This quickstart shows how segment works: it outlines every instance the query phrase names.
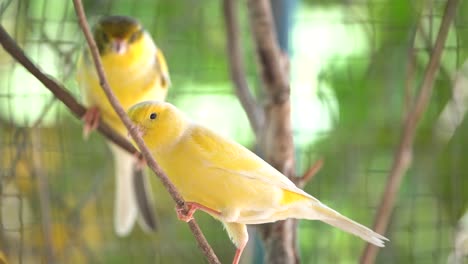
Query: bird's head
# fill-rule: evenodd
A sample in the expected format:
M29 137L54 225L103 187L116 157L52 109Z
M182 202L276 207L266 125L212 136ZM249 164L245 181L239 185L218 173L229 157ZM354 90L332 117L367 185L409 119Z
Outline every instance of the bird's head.
M143 41L145 32L140 22L133 18L124 16L108 16L101 18L93 28L93 34L101 56L110 53L121 55L126 54L130 46Z
M148 147L152 149L169 145L178 140L186 130L188 122L184 114L174 106L169 103L157 101L145 101L132 106L128 111L128 115L137 128Z

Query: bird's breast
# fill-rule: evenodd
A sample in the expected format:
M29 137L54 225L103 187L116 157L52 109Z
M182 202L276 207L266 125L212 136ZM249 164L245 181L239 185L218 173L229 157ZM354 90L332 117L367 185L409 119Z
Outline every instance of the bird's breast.
M103 67L109 84L115 95L125 110L137 103L146 100L164 100L168 89L160 87L160 77L158 72L154 70L155 56L149 56L144 60L129 62L127 66L124 66L125 56L117 57L115 55L102 58ZM99 79L93 67L89 65L84 67L84 73L80 73L79 81L83 91L85 101L88 106L98 106L102 113L102 117L115 128L124 132L126 131L123 125L108 100L99 83Z

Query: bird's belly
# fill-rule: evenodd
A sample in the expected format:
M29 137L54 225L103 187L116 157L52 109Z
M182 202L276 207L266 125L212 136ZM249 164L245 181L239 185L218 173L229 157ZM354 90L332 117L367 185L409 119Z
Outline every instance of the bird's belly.
M272 214L274 209L279 207L282 196L282 189L258 180L252 179L239 175L217 170L213 170L205 167L201 164L192 163L188 161L186 164L179 164L176 156L171 159L158 159L161 163L162 167L168 175L186 201L191 202L196 202L222 213L220 217L213 215L222 220L228 220L233 222L256 221ZM228 219L221 219L224 217Z

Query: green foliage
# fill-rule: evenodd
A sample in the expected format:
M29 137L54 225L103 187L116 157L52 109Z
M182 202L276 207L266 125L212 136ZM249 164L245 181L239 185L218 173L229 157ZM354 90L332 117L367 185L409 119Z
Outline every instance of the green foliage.
M375 1L359 7L364 15L362 26L368 30L368 52L366 56L337 57L322 70L321 78L334 92L338 101L339 114L332 132L313 147L319 152L324 152L325 166L308 189L320 198L325 197L330 200L331 206L368 225L373 222L373 211L345 211L353 206L343 201L353 199L352 204L366 204L372 209L378 205L401 133L402 124L407 110L405 94L409 56L421 14L427 19L427 11L422 4L401 0L397 1ZM407 239L411 239L419 248L450 247L451 243L447 238L450 234L450 228L430 231L421 227L425 223L430 226L440 221L450 221L453 225L465 211L468 202L462 191L468 188L466 169L461 157L466 156L465 124L457 130L456 135L447 147L438 145L433 134L434 126L442 109L451 97L451 74L464 62L457 59L460 54L466 54L466 45L457 46L467 38L463 28L457 28L450 33L446 46L456 46L457 50L452 53L447 49L442 58L443 71L439 72L436 78L433 95L428 108L416 133L413 167L408 171L401 188L399 198L390 229L390 249L383 250L377 262L410 263L420 259L421 254L409 248L415 244L406 244ZM414 80L409 92L413 95L412 102L419 89L429 57L430 48L417 37L417 47L424 47L416 51L416 64L413 76ZM433 44L444 8L444 2L434 6L435 21L430 23L423 22L422 27L427 33L433 28L429 44ZM317 237L324 232L314 227L306 237ZM345 239L339 239L340 248L350 248ZM402 232L405 225L415 225L413 229ZM462 16L456 22L461 26L466 19ZM415 207L415 211L407 215L404 210ZM428 193L430 199L423 199L420 193ZM351 259L356 259L361 251L356 250ZM446 255L441 255L436 261L444 262ZM442 237L435 246L432 242L436 237ZM363 192L368 196L367 200L360 199ZM319 261L331 261L330 256ZM311 256L321 253L314 251ZM461 10L467 7L465 2ZM344 203L340 208L340 200ZM316 246L322 242L316 241Z
M465 120L461 125L449 144L438 151L436 157L421 165L436 169L434 173L428 175L427 179L430 186L438 198L442 203L446 214L451 224L456 225L457 222L468 209L468 196L465 194L468 189L468 181L466 173L468 169L465 158L468 154L468 140L466 136L468 132L468 122ZM432 161L436 164L428 163Z

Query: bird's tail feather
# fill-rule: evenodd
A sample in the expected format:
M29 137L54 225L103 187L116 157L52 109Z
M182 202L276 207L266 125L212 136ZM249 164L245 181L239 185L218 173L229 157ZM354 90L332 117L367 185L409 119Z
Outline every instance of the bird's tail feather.
M149 182L148 175L143 171L145 170L140 169L135 166L134 171L134 181L133 179L134 187L134 191L136 198L136 200L140 215L139 220L140 226L147 232L155 231L157 228L157 223L152 194L151 186Z
M148 232L156 230L156 218L154 208L154 202L152 195L151 186L148 180L147 176L141 168L137 168L137 161L135 157L114 144L110 143L110 147L114 157L115 171L116 176L115 181L116 186L115 191L114 214L114 226L116 234L120 236L125 236L129 234L135 223L138 215L140 215L140 224L143 229Z
M344 216L332 209L322 204L317 204L314 202L313 206L312 204L314 218L322 221L347 232L357 236L379 247L384 247L384 242L389 240L387 238L358 223Z
M110 144L111 149L114 157L115 178L114 223L114 228L117 235L122 236L128 235L132 229L136 220L138 214L138 210L136 202L136 197L134 191L133 178L135 158L127 152L114 144Z

